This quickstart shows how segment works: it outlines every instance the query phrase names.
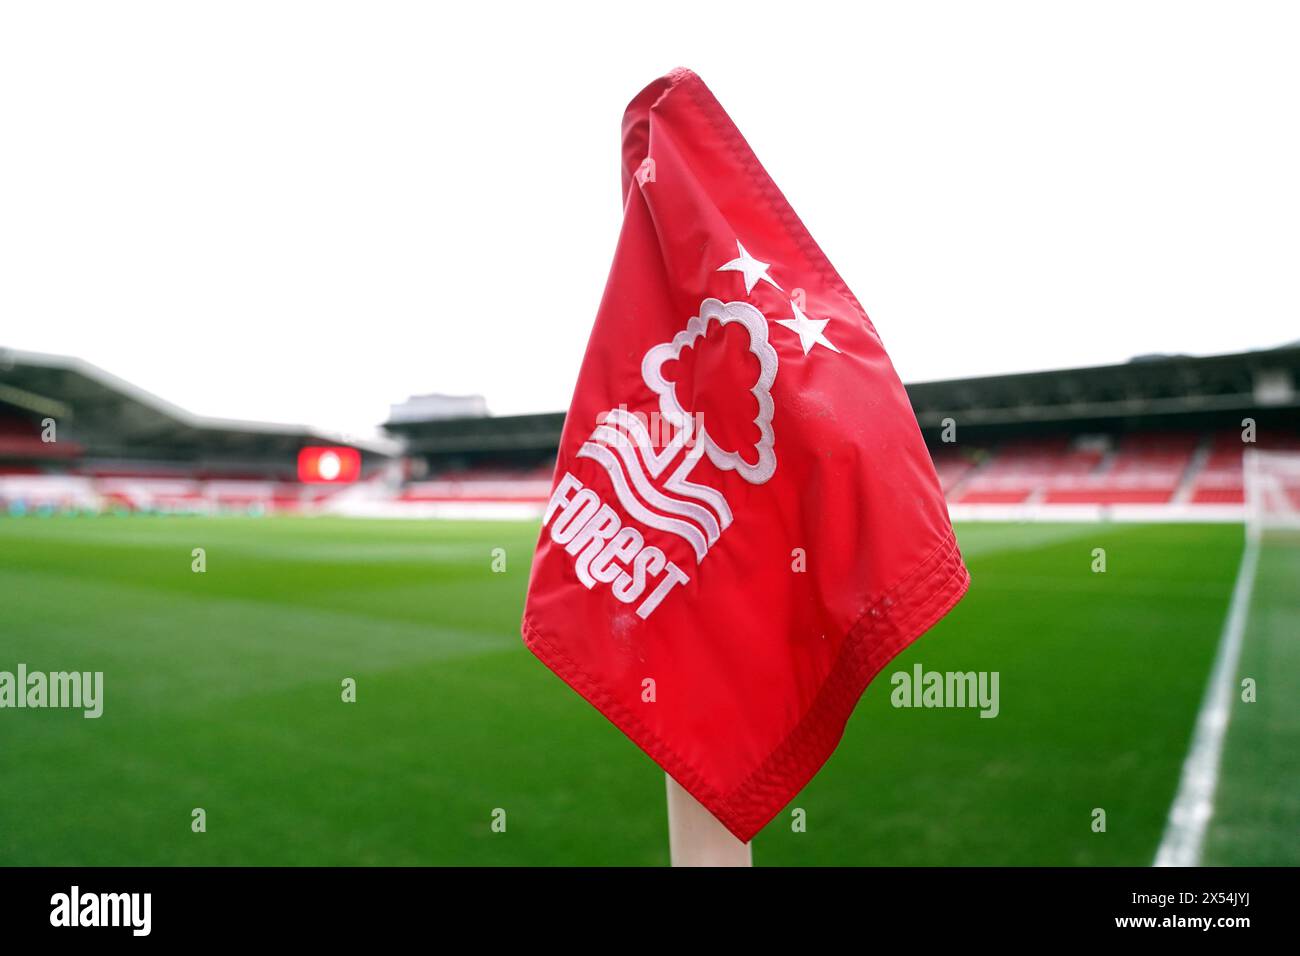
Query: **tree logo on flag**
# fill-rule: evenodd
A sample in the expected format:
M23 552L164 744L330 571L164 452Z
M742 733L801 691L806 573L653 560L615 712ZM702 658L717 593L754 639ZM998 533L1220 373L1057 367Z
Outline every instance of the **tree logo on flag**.
M690 544L700 562L732 521L732 512L723 494L715 488L688 480L691 473L705 453L718 470L733 471L750 484L764 485L776 470L772 422L774 406L771 390L778 368L777 353L768 340L768 322L753 304L707 298L685 327L669 341L653 346L644 356L641 368L645 384L659 397L659 413L677 432L662 449L656 449L642 419L622 408L609 411L576 456L592 459L605 467L622 506L645 525L679 536ZM748 390L758 408L752 423L760 437L750 447L730 448L709 431L695 409L684 407L676 382L665 376L664 364L681 358L686 348L704 347L710 321L743 328L747 334L749 352L757 358L759 374ZM669 475L659 488L653 480L665 473ZM734 412L737 402L726 404Z

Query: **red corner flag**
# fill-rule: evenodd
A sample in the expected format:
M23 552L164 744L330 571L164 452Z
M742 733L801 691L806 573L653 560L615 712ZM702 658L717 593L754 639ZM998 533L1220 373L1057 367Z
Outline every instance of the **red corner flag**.
M937 479L904 390L870 320L699 77L680 69L651 84L629 104L623 123L624 224L562 436L552 494L546 507L522 624L525 643L547 666L602 712L741 840L748 841L806 784L831 754L858 699L877 672L957 603L969 584Z

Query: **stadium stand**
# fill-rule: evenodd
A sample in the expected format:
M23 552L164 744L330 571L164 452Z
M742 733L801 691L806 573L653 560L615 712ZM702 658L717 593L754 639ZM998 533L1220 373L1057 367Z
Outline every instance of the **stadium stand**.
M303 427L195 417L88 364L66 357L0 351L0 510L51 509L195 511L332 511L357 515L523 517L538 515L548 495L564 414L491 416L477 396L423 396L395 406L384 428L391 438L367 443L349 442L363 454L362 480L349 488L297 482L294 462L300 449L340 439ZM1241 520L1244 498L1243 451L1247 448L1300 451L1300 345L1210 357L1148 357L1119 365L913 384L909 396L954 516L968 518L1131 518L1145 520ZM45 441L41 423L53 420L58 426L57 442Z
M307 427L210 418L194 415L92 365L70 357L0 349L0 513L33 510L240 512L321 510L337 499L357 496L355 487L301 484L296 478L297 456L303 447L345 443L339 438ZM362 451L362 484L368 488L383 484L399 446L385 440L362 443L346 442Z

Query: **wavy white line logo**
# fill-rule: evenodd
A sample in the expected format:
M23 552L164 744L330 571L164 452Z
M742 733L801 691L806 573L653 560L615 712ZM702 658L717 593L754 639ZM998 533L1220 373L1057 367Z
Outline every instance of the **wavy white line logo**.
M721 491L689 479L704 454L721 471L733 471L751 484L765 484L776 470L772 421L774 406L771 390L778 368L777 353L768 340L768 326L765 317L752 304L707 298L682 332L648 350L642 361L643 380L658 397L660 414L677 432L661 450L656 450L643 420L622 408L609 411L576 455L598 462L608 473L615 492L627 513L644 524L686 540L700 562L733 520L732 511ZM760 435L751 455L723 447L708 431L701 416L682 406L677 386L664 375L664 363L681 358L684 349L697 347L713 320L724 327L735 323L748 333L748 350L758 359L759 375L749 390L758 406L753 423Z

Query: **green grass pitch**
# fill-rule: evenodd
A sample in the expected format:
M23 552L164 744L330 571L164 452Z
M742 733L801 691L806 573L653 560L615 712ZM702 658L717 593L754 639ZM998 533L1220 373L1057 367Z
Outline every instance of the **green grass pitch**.
M0 520L0 669L104 671L104 716L94 721L64 710L0 710L0 864L665 864L667 857L663 775L648 758L525 651L517 634L536 524L354 521L322 518L32 517ZM840 748L822 772L754 841L757 864L1148 864L1160 839L1223 622L1242 548L1238 526L999 525L959 527L974 584L963 604L880 675L859 704ZM989 721L973 711L891 708L888 674L918 662L927 670L999 671L1001 713ZM1248 801L1266 767L1241 755L1237 740L1227 756L1235 801ZM1277 699L1251 720L1294 733L1294 708ZM1242 863L1268 841L1253 831L1247 845L1215 837L1214 851ZM192 548L206 549L207 573L191 572ZM340 683L356 679L357 703L340 702ZM191 832L191 810L206 810L207 832ZM492 572L493 548L505 548L507 571ZM1106 549L1106 573L1092 572L1094 548ZM1294 801L1270 819L1294 827ZM506 832L490 828L494 809L506 810ZM806 814L806 833L790 827L795 807ZM1106 813L1105 833L1092 831L1096 807ZM1285 651L1293 680L1297 664L1293 639Z

